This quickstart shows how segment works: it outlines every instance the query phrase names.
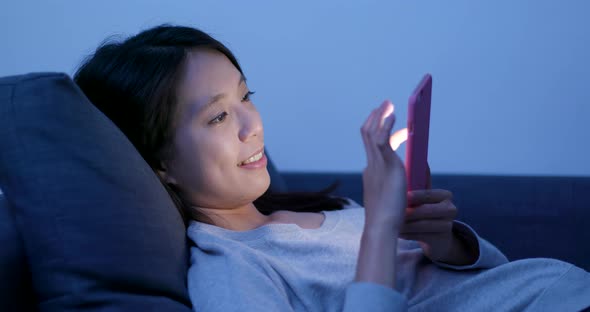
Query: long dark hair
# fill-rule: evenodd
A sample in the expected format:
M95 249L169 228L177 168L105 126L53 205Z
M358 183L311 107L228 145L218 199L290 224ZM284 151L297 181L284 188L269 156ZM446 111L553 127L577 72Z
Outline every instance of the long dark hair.
M195 209L179 195L179 191L172 185L166 183L157 172L162 161L169 157L174 130L174 117L177 110L177 88L189 51L196 49L208 49L222 52L243 75L242 70L236 58L224 45L207 34L197 29L183 26L162 25L144 31L123 41L106 41L98 47L96 51L84 61L75 74L74 80L93 104L117 125L132 143L160 179L185 221L191 219L211 223L209 218ZM303 212L312 212L341 209L348 200L330 195L336 185L332 186L318 192L274 193L267 191L253 203L260 212L267 215L277 210L287 210Z

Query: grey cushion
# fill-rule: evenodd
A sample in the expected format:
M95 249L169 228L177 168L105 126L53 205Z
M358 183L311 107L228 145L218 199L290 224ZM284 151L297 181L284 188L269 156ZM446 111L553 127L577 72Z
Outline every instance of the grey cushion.
M103 115L91 105L67 75L50 73L0 78L0 186L8 202L0 206L2 222L0 228L2 241L22 242L21 248L16 244L3 245L0 251L1 310L20 304L18 298L3 291L15 283L14 276L32 276L32 290L42 311L191 311L186 288L186 277L188 252L184 226L181 218L160 182L123 134ZM29 261L18 264L13 262L24 257Z

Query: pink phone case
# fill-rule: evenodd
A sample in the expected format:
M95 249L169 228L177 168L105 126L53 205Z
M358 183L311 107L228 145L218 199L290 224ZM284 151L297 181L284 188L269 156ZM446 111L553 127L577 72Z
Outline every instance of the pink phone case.
M412 94L409 99L408 106L408 137L406 145L406 154L405 163L408 186L408 190L418 190L427 188L427 162L428 150L429 130L431 103L432 77L430 74L426 74Z

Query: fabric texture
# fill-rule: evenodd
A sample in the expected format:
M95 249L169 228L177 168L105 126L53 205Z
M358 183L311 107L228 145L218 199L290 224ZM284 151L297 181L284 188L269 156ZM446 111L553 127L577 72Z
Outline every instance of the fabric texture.
M2 208L1 235L11 242L0 249L2 264L0 275L3 290L14 285L15 274L30 277L30 295L35 294L39 311L190 311L191 306L186 287L186 274L188 267L188 250L183 221L157 177L118 128L92 105L66 74L40 73L0 78L0 187L7 202ZM7 311L19 306L19 299L10 298L12 293L1 292L0 310Z
M370 283L355 283L354 277L364 220L364 209L356 204L343 210L323 212L326 217L319 229L303 229L294 224L269 224L250 231L238 232L194 221L189 226L188 235L196 244L191 249L191 261L188 284L195 311L260 311L270 307L272 311L357 311L361 306L371 311L480 311L578 311L590 306L590 273L568 263L552 259L531 259L509 262L497 248L481 237L467 224L455 220L454 228L480 253L476 263L463 266L455 266L432 261L425 256L418 242L398 239L396 289Z
M12 208L8 204L4 196L0 193L0 297L0 311L36 311L35 300L31 283L31 277L28 269L26 256L21 239L16 228L14 212Z

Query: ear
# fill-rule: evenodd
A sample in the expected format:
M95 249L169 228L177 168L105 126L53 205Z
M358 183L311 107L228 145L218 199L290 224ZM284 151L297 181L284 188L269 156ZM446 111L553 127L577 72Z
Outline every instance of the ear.
M175 185L177 184L176 180L172 177L171 173L168 167L164 162L160 162L160 166L161 167L156 170L157 173L163 181L167 184L171 184Z

